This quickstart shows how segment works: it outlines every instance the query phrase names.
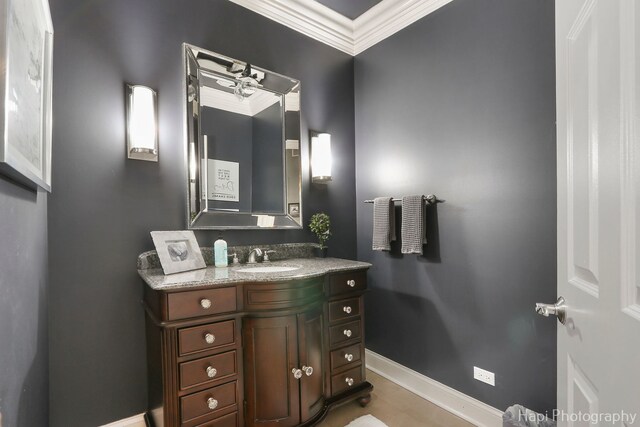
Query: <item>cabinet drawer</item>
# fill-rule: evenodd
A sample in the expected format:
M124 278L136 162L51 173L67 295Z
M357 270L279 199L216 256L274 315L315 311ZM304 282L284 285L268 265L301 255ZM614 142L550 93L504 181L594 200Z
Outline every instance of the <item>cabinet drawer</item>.
M257 285L250 284L244 286L244 308L247 310L266 310L281 309L299 306L313 302L323 298L323 289L324 281L321 279L316 278L309 280L301 281L294 286L289 283L259 284Z
M213 420L200 424L195 427L237 427L238 421L238 415L237 411L232 413L228 414Z
M353 299L348 299L336 301L329 304L329 321L332 323L340 320L359 316L360 312L360 298L351 298Z
M331 380L332 388L332 395L336 396L335 395L341 392L354 387L361 383L362 383L362 366L358 366L340 374L333 375Z
M228 288L208 289L191 291L185 292L171 293L167 295L167 308L168 320L176 320L208 315L221 313L232 312L236 310L236 291L235 287L226 287Z
M361 324L360 319L356 321L350 322L345 324L334 326L330 328L330 343L333 347L333 345L352 340L360 338L361 332Z
M361 344L357 343L348 347L332 351L330 356L331 364L331 369L332 371L348 364L360 361L361 357Z
M212 349L235 343L235 320L209 324L190 328L180 329L178 333L179 356L195 352Z
M198 417L214 413L237 403L236 381L235 381L186 396L181 398L181 419L183 423Z
M366 271L352 271L354 272L349 272L331 275L329 281L329 292L330 296L337 295L354 291L361 291L366 289Z
M180 364L180 388L185 389L190 387L208 382L216 381L237 374L237 361L236 350L224 353L215 355Z

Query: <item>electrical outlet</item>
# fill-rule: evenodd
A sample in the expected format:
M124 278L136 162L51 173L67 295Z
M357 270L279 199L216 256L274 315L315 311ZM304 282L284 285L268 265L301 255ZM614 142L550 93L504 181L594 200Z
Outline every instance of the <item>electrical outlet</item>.
M474 366L474 379L475 379L495 387L495 375L494 373Z

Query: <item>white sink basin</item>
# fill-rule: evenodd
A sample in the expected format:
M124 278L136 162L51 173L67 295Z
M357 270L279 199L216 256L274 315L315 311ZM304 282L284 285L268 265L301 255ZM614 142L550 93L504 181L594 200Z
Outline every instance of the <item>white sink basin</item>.
M247 273L273 273L294 271L299 269L301 267L293 266L261 266L259 267L250 267L242 268L237 270L238 272Z

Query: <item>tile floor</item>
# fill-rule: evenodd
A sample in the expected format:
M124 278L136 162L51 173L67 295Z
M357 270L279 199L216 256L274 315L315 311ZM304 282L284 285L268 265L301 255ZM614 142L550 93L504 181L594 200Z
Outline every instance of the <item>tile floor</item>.
M472 424L450 413L436 405L412 393L390 381L370 371L367 371L367 378L374 386L371 403L364 409L356 402L349 403L330 412L327 418L317 427L344 427L352 420L363 415L371 414L385 423L390 427L474 427Z

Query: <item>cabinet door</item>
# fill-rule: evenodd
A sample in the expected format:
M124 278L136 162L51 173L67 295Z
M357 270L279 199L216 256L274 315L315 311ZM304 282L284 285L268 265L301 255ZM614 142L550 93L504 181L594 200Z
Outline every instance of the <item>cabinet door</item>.
M293 377L292 369L299 368L298 357L298 345L297 322L296 315L291 316L267 318L244 318L243 337L245 349L245 375L246 426L277 427L286 427L298 425L300 421L300 407L299 380Z
M305 422L314 416L323 408L325 391L324 388L324 368L325 360L323 351L324 333L324 319L322 307L312 311L298 315L299 344L300 364L304 372L300 382L300 394L301 420Z

